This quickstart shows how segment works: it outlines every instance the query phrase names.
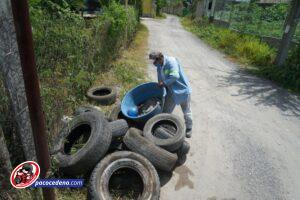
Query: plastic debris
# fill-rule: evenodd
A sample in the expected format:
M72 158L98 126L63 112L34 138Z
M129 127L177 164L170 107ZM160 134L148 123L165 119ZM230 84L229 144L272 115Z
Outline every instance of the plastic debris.
M155 109L156 106L161 104L161 99L156 97L152 97L154 98L151 98L147 100L139 105L138 106L138 115L143 115L148 113Z

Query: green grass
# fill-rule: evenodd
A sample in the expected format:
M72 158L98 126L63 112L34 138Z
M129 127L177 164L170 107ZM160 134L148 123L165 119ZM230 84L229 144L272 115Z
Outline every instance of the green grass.
M147 79L146 73L147 65L145 58L147 51L148 45L147 41L148 35L148 29L144 25L140 24L138 27L138 30L133 40L126 50L122 51L119 58L112 62L108 70L104 72L98 74L95 81L92 85L108 85L118 87L120 91L119 98L122 98L126 91L138 84L146 81ZM85 199L87 194L86 188L81 189L56 189L57 199L62 200ZM120 199L120 191L112 191L115 200ZM102 110L108 112L110 111L112 106L101 106ZM132 195L130 191L129 191L128 195L122 196L123 199L132 199L130 198ZM75 152L78 149L74 149Z
M98 18L87 22L75 13L67 11L57 11L57 13L48 13L47 9L31 8L31 23L33 28L33 32L35 47L35 52L41 87L41 92L46 122L46 126L49 136L49 143L60 130L61 126L60 120L63 115L70 115L76 107L82 104L87 104L88 100L85 96L87 89L94 85L109 85L118 87L120 99L128 89L146 80L146 65L145 56L147 52L147 43L148 31L146 27L138 24L135 12L131 7L127 10L122 6L118 4L112 4L111 7L105 9L104 14ZM13 118L7 118L10 112L4 88L1 81L0 86L0 125L7 124L5 128L13 130ZM58 189L57 192L58 199L86 199L86 189L73 190L69 189ZM31 190L25 190L20 196L24 196L24 199L31 199L25 195L31 195ZM16 146L13 142L11 152L16 151ZM52 174L56 174L56 169L54 164L53 169ZM104 111L110 110L110 107L105 107ZM16 195L20 194L14 192L15 190L10 191ZM74 148L71 153L73 153L78 149ZM14 156L11 161L15 161ZM21 199L17 197L15 199Z
M272 64L274 60L275 54L275 50L268 46L266 43L260 42L258 38L251 36L240 34L225 28L218 27L212 24L207 23L207 21L203 20L197 21L193 21L188 18L183 18L182 23L185 28L195 34L202 39L214 47L222 50L226 53L230 55L234 58L245 64L261 65L268 66Z
M196 21L186 17L181 20L183 26L188 30L215 48L219 49L226 53L233 59L241 63L244 68L251 73L269 79L290 90L298 92L300 91L300 47L297 49L291 50L290 54L285 66L281 67L274 66L274 61L276 54L276 50L265 43L260 41L257 37L238 33L228 29L222 28L212 24L207 23L207 21L203 19L199 19Z
M103 73L99 74L96 78L96 80L93 85L110 85L119 88L118 98L121 99L128 90L132 88L138 84L145 82L147 80L146 71L147 63L145 59L147 52L148 45L147 42L148 35L148 31L147 27L142 24L139 24L137 33L134 39L128 48L122 52L119 58L110 65L109 70ZM112 106L106 106L101 108L105 111L109 112Z
M146 81L147 79L146 73L147 65L145 58L147 51L148 45L147 41L148 35L148 29L144 25L140 24L137 31L136 35L130 45L127 49L122 51L119 58L112 62L109 70L102 73L99 73L93 85L109 85L117 87L120 89L120 93L119 97L121 98L124 94L128 90L138 84ZM86 188L82 189L57 189L56 191L58 199L61 200L86 199ZM115 190L113 195L115 200L119 199L119 191ZM106 111L110 111L111 106L103 106L102 110ZM131 199L131 194L129 190L129 194L122 198Z
M158 19L166 19L167 17L165 13L161 13L160 15L156 15L155 18Z
M57 200L82 200L87 198L87 189L85 188L72 189L66 188L61 188L59 189L55 189L56 191L55 190Z
M290 4L284 3L280 3L265 7L262 7L255 3L248 3L244 2L244 3L235 4L227 3L224 5L222 9L215 12L215 19L226 21L230 23L230 28L236 29L242 32L265 36L280 38L282 37L284 24L287 13L290 12ZM294 40L300 42L300 28L299 25L294 36Z

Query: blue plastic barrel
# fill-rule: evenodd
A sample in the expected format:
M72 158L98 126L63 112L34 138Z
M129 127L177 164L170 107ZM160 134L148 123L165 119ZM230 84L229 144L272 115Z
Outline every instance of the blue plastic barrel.
M154 82L148 82L150 83L145 83L137 86L126 93L122 101L121 106L121 110L124 116L132 120L139 122L145 122L152 117L157 114L161 113L163 105L157 106L156 105L155 109L148 113L136 116L129 115L130 112L135 109L139 105L147 100L152 98L155 97L160 98L163 103L166 95L166 89L159 86L158 83Z

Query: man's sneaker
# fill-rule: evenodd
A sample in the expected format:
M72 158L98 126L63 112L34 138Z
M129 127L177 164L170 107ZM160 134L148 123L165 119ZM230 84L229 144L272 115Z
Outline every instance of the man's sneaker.
M192 129L190 128L191 129L186 129L186 136L187 138L191 138L192 133Z

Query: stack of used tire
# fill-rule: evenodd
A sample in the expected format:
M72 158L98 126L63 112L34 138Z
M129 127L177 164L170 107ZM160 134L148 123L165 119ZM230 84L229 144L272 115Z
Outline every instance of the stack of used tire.
M125 168L129 168L136 171L141 177L143 181L143 192L139 195L139 199L159 199L160 191L160 182L158 174L156 170L160 170L170 172L178 165L182 164L185 160L190 147L185 140L185 126L181 118L172 114L159 114L149 119L143 127L136 128L135 123L124 118L121 112L119 103L117 104L106 118L99 108L95 106L84 106L77 108L71 120L67 122L54 141L52 153L58 162L59 170L68 176L89 175L88 190L88 199L112 199L109 189L109 181L111 177L118 169ZM114 103L116 96L104 102ZM73 150L75 146L79 146L74 153ZM97 102L101 104L103 98ZM111 97L110 93L104 95L109 95Z

